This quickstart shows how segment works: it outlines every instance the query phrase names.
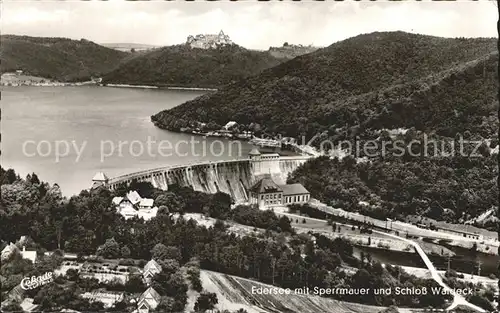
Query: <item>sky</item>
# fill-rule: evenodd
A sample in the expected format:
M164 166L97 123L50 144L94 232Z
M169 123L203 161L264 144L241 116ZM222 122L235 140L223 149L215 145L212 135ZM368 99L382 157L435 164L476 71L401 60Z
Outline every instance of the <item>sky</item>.
M117 0L105 1L38 1L4 0L1 5L1 33L22 35L52 37L83 38L99 43L135 43L162 46L184 43L188 35L204 33L218 33L221 29L236 43L247 48L265 50L272 46L280 46L284 43L323 46L357 35L377 31L393 31L397 30L446 37L497 37L496 26L498 12L495 2L490 0L446 2L419 2L413 1L395 2L258 2L249 0L237 2L166 2L162 1L128 2Z

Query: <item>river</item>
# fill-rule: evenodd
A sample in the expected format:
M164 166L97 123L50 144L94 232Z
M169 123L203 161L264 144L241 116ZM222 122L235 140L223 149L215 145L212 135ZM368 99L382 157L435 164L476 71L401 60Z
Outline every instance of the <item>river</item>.
M150 122L150 116L164 109L171 108L205 93L207 91L151 89L100 87L93 86L71 87L2 87L1 99L2 103L2 167L14 169L22 175L34 172L43 180L52 183L59 183L65 196L72 195L90 187L92 178L96 172L102 171L110 177L146 169L170 165L184 164L207 160L233 159L247 156L252 146L245 142L233 142L220 138L206 138L168 131L157 128Z

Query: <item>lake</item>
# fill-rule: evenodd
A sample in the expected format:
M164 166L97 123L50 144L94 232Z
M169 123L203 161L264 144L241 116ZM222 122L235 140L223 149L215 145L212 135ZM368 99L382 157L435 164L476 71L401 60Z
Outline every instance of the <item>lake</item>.
M2 87L2 152L2 167L13 168L22 175L35 172L41 180L60 185L65 195L72 195L90 187L92 178L96 172L102 171L111 177L136 171L170 165L186 164L204 160L232 159L246 157L252 146L245 142L233 142L220 138L206 138L168 131L156 128L150 120L150 116L164 109L169 109L203 94L205 91L127 88L120 88L89 86L80 87Z

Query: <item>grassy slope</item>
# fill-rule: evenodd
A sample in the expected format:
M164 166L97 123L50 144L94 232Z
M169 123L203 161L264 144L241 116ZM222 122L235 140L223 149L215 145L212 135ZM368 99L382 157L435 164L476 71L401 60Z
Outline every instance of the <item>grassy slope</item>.
M87 79L91 76L99 76L115 68L120 62L124 58L129 54L104 47L83 39L79 41L63 38L49 38L5 35L1 37L1 59L2 57L1 69L2 73L20 69L29 74L63 81L79 80L83 80Z
M203 270L201 274L202 285L205 290L216 293L219 301L218 309L226 309L234 311L243 308L250 313L273 313L277 312L296 313L377 313L385 308L344 302L312 295L262 295L252 294L252 287L257 287L272 288L272 286L239 277ZM400 313L413 312L421 312L421 310L400 309Z

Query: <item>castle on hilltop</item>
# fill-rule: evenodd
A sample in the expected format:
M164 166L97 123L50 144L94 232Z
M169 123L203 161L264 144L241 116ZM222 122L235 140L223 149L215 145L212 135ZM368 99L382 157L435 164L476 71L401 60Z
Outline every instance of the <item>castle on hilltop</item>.
M190 35L187 38L186 44L192 48L207 49L212 49L216 48L220 46L233 45L233 43L227 34L226 36L222 30L218 34L199 34L195 36Z
M305 46L300 44L299 45L289 44L286 42L280 47L269 47L269 51L271 55L277 58L282 58L291 59L301 55L312 53L320 48L310 45Z

